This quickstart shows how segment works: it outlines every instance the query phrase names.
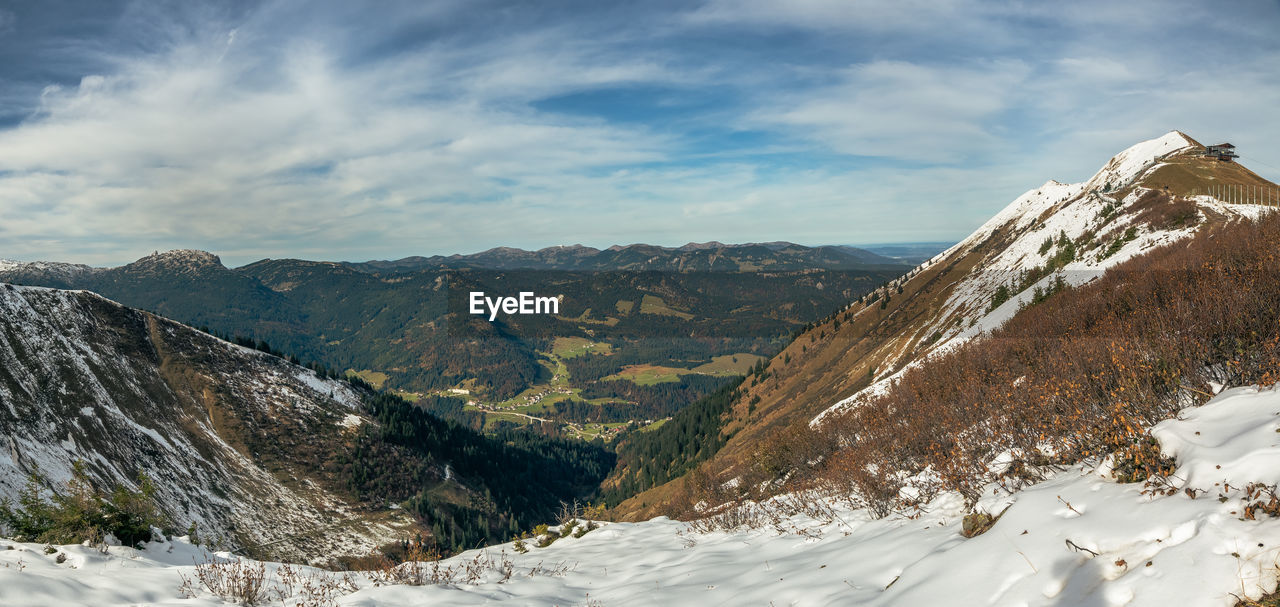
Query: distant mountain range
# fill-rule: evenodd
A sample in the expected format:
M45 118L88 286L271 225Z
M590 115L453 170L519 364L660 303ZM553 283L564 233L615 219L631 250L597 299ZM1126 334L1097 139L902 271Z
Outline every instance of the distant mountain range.
M747 245L693 244L675 248L635 245L598 249L576 246L527 251L502 248L471 255L423 257L384 262L342 263L270 258L236 268L226 268L215 254L185 249L153 254L121 267L103 268L56 262L0 262L0 282L92 291L122 303L229 336L239 335L269 342L275 348L334 368L367 371L384 387L422 394L458 388L490 401L509 399L558 375L577 389L630 367L654 365L663 381L678 381L683 387L678 394L664 392L662 386L637 386L623 390L613 383L605 396L621 403L649 402L652 406L632 410L639 419L661 418L713 387L684 377L719 356L745 355L737 363L774 352L791 332L906 271L903 263L852 247L808 247L783 242ZM468 315L460 300L469 291L514 294L522 289L563 297L559 316L509 316L492 323ZM566 379L548 357L559 337L611 344L591 351L603 357L587 357L595 371ZM550 412L565 422L587 419L625 421L625 411L614 409L605 416L574 395L574 412ZM715 366L717 377L737 371Z
M925 261L944 251L955 244L954 240L944 242L920 242L869 244L857 245L851 248L862 251L866 251L900 262L916 265Z
M691 243L678 247L664 247L646 244L616 245L602 250L581 245L555 246L532 251L515 248L500 247L474 254L424 257L416 256L389 261L343 262L345 266L362 271L390 273L432 269L458 269L469 268L509 270L513 269L591 271L661 271L676 272L717 271L738 272L819 269L842 270L901 265L900 259L849 246L830 246L808 247L787 242L728 244L713 242Z

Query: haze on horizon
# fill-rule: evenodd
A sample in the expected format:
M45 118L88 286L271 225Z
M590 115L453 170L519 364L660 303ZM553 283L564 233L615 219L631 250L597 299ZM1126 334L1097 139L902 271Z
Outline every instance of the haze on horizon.
M993 3L718 0L643 3L458 1L363 3L274 1L210 3L64 1L0 5L0 258L65 260L100 265L127 263L154 250L197 248L219 253L230 266L269 256L352 261L475 252L502 245L530 249L573 243L602 248L615 244L790 241L808 245L958 240L1024 191L1051 179L1077 182L1126 146L1178 129L1205 143L1234 142L1245 165L1271 180L1280 179L1280 69L1280 5L1274 2Z

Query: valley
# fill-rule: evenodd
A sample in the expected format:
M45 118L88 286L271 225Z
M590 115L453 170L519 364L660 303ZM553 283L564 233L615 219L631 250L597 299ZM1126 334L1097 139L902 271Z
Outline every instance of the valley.
M226 268L217 256L196 250L158 253L118 268L94 268L62 263L8 264L0 267L0 279L17 284L92 290L132 306L151 310L226 337L266 343L275 351L358 376L374 388L392 391L433 412L488 432L535 423L577 439L613 438L629 426L641 428L663 420L780 348L791 332L898 275L904 267L894 260L849 247L803 247L795 244L737 245L709 244L672 248L635 245L604 250L557 247L530 252L506 248L473 255L354 264L266 259L237 269ZM467 293L541 290L553 287L565 306L558 316L499 316L494 322L468 314Z

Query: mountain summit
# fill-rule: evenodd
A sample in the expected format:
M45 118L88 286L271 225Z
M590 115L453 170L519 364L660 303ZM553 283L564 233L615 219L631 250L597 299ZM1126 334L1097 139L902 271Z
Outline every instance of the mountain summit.
M138 271L142 271L153 268L169 272L186 270L193 272L199 272L211 269L225 267L218 256L205 251L186 249L180 249L163 252L157 252L142 258L124 267Z

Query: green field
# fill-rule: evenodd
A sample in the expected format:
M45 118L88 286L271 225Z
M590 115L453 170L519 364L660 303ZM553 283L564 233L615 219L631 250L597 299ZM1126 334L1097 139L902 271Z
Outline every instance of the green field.
M384 383L389 379L389 375L381 372L370 370L361 370L347 369L346 375L354 375L373 386L374 388L381 389Z
M552 354L561 358L571 358L588 353L599 354L610 354L613 348L610 344L602 342L596 342L580 337L556 337L553 343Z
M719 376L744 375L758 362L765 359L765 357L747 353L739 353L730 355L714 356L711 362L695 367L692 371L696 373Z
M502 421L507 421L516 423L520 425L530 425L533 421L526 417L500 412L486 412L484 431L492 431L497 422Z
M655 430L659 428L665 424L669 419L661 419L654 422L641 428L639 428L638 432L647 432Z
M671 308L661 297L645 294L642 299L639 311L643 314L650 314L674 316L686 320L692 319L695 315Z
M640 385L652 385L662 383L680 381L681 376L691 374L721 376L744 375L759 361L765 359L765 357L747 353L716 356L709 362L691 369L653 365L630 365L617 373L606 377L602 381L615 380L628 380Z
M688 369L650 365L634 365L628 366L618 373L602 378L602 381L615 380L627 380L639 385L651 385L668 382L679 382L682 375L694 372Z
M609 316L602 320L591 318L592 308L587 308L580 316L576 317L556 316L557 319L569 322L578 322L582 323L604 325L612 327L618 324L619 319L615 317Z

